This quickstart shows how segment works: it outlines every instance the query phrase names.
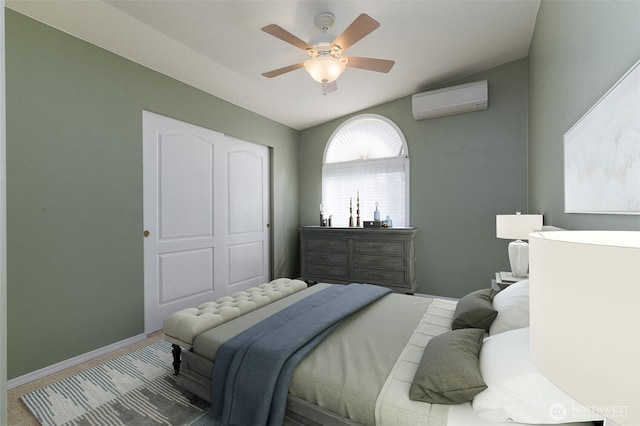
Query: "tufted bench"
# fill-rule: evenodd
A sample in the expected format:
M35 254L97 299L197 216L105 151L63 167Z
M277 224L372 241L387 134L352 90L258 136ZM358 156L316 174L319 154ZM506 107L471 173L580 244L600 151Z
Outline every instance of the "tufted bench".
M174 313L165 319L163 323L164 339L175 345L185 348L190 348L195 337L204 332L226 322L306 288L307 284L303 281L286 278L280 278L264 284L220 298L214 301L204 303L194 308L185 309Z
M172 343L173 363L175 376L179 374L182 348L190 349L196 336L219 325L306 288L307 284L303 281L286 278L280 278L264 284L220 298L214 301L204 303L195 308L190 308L179 311L172 314L164 320L163 325L164 339Z

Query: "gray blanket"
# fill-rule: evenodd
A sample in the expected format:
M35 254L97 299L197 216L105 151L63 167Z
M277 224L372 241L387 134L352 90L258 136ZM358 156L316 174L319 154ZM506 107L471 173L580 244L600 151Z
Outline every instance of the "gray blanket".
M390 292L387 288L362 284L352 284L348 286L332 286L288 307L226 342L218 351L212 377L212 399L211 414L219 422L226 425L262 425L269 424L280 425L283 421L290 377L298 362L345 318Z

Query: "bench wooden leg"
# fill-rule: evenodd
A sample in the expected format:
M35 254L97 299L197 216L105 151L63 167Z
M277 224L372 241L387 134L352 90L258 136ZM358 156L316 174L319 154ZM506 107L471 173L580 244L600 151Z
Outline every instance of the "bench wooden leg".
M174 375L179 375L179 373L181 362L181 352L182 350L180 346L175 344L172 344L173 363L174 371Z

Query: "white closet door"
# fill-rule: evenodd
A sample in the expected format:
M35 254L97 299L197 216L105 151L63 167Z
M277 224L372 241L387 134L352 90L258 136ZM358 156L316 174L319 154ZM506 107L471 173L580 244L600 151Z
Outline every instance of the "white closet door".
M267 250L258 261L255 250L256 239L239 240L230 236L230 231L244 228L231 228L232 216L231 201L253 207L260 203L266 204L261 209L268 211L269 196L253 190L246 193L246 201L238 200L234 190L247 188L250 183L236 184L238 171L232 172L232 168L247 171L256 166L255 160L249 165L241 164L248 159L234 156L234 145L243 141L231 140L220 133L145 111L143 115L144 244L145 318L145 333L161 330L164 318L178 310L194 306L268 280L268 243L263 246ZM262 275L244 273L238 280L236 269L230 265L231 260L243 266L243 271L265 271ZM268 158L261 161L268 165Z
M268 281L269 275L269 187L269 149L264 146L251 143L227 136L226 152L228 179L228 220L225 231L229 270L229 285L235 291L255 286Z

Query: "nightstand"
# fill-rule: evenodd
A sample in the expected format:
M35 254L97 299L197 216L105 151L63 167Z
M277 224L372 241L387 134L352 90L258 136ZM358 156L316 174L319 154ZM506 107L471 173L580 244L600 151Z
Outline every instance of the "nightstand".
M512 284L521 280L528 279L528 276L524 278L517 278L512 275L511 272L501 272L495 272L495 278L491 280L491 288L497 291L500 291Z

